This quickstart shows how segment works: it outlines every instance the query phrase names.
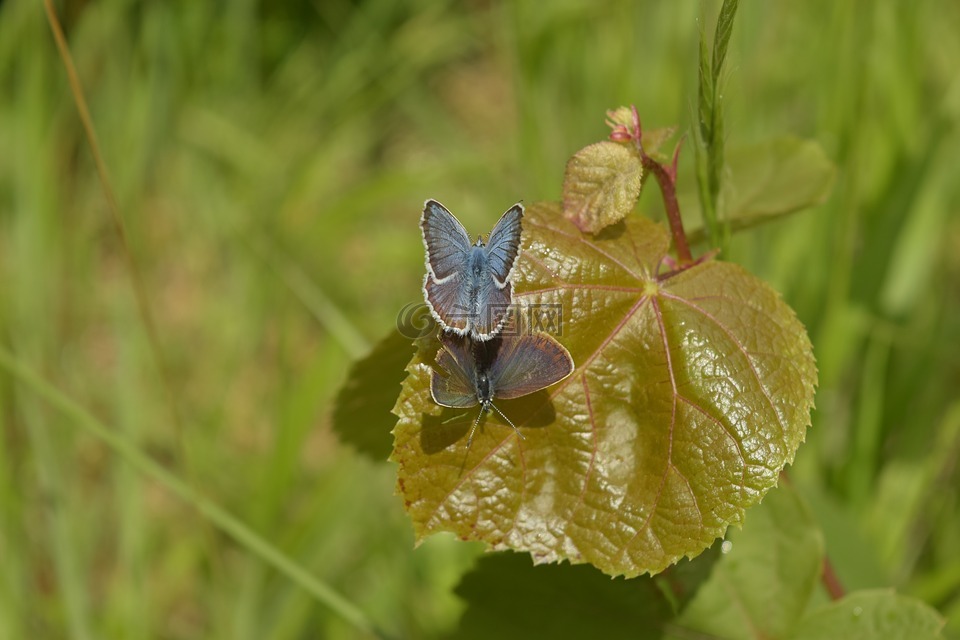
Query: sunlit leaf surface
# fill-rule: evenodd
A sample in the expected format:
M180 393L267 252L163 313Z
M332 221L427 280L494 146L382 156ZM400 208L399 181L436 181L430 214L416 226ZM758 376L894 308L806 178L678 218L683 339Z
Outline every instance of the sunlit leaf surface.
M410 363L394 412L398 415L392 459L399 464L398 487L419 538L436 531L451 531L465 539L486 541L493 548L529 551L537 562L589 562L611 575L659 572L685 555L699 554L777 483L779 471L792 460L809 424L816 374L810 341L791 309L769 287L734 264L708 261L671 276L661 264L668 247L667 231L649 220L632 217L593 236L585 235L563 217L559 204L540 203L529 206L524 223L524 246L514 279L516 300L537 317L563 321L555 336L571 353L577 368L565 381L524 398L496 403L527 437L522 441L494 415L487 414L469 451L463 440L477 412L439 408L429 396L430 363L437 344L422 347Z

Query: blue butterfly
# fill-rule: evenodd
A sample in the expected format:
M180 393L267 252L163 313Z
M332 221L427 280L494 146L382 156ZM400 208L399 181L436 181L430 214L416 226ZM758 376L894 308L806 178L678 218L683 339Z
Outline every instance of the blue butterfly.
M425 247L427 272L423 286L424 297L433 315L443 328L460 336L468 335L477 340L489 340L500 331L512 300L511 275L520 249L523 206L519 203L507 210L494 227L486 244L479 238L472 246L464 226L439 202L429 199L425 203L420 223Z
M493 403L493 398L508 399L516 398L532 393L563 380L574 371L574 363L569 353L559 342L545 334L502 335L483 343L468 338L441 331L440 339L442 347L437 353L436 362L442 371L433 370L431 380L431 396L438 405L463 409L480 404L481 409L469 433L467 445L469 447L478 424L485 413L494 410L523 438L516 426Z

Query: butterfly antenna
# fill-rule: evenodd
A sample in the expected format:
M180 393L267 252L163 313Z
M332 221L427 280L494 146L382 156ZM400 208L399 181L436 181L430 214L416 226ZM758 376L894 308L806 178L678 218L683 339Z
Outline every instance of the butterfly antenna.
M523 435L510 419L491 402L490 405L515 431L520 438L521 439L526 439Z
M483 407L481 409L477 416L469 433L467 443L467 448L469 451L470 445L471 447L473 437L479 423L484 413Z

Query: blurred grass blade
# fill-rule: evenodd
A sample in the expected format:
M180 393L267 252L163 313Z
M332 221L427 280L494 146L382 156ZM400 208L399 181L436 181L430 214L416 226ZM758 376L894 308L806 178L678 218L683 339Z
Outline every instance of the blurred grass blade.
M47 504L45 511L50 540L50 559L55 578L56 587L63 595L66 623L71 638L82 640L95 637L91 630L91 611L89 590L83 576L83 552L72 534L76 523L72 518L65 494L70 481L64 475L71 470L60 463L49 418L40 406L24 398L19 404L24 423L28 426L29 443L34 454L40 489Z
M244 240L252 251L268 265L277 272L281 279L318 321L345 350L354 360L362 357L369 349L369 343L355 328L349 319L336 305L299 266L266 241L247 235Z
M73 420L87 432L106 444L119 456L143 474L158 482L198 511L229 537L304 589L361 632L372 635L379 635L370 619L359 608L284 554L210 499L206 498L165 468L146 455L127 440L102 424L98 419L20 362L5 348L0 347L0 365L67 417Z
M182 418L160 345L160 340L147 295L142 272L130 246L124 222L102 153L98 139L77 72L59 20L51 0L45 0L44 5L50 26L69 80L71 90L95 164L103 193L108 205L115 231L119 238L126 264L129 271L140 317L146 331L152 354L162 381L182 451Z

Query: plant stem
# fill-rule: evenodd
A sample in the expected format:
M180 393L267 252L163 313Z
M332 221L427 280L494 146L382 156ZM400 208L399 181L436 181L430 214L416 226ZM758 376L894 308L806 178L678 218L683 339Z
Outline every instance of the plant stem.
M675 178L671 177L671 173L665 167L648 156L643 152L641 146L641 157L644 170L653 174L659 184L675 248L680 266L684 266L693 262L691 253L683 227L676 191Z
M823 568L821 580L831 599L835 601L845 597L845 591L832 565L828 556L824 556L823 563Z
M693 261L683 225L676 193L677 163L682 141L676 146L671 163L667 165L663 165L646 154L642 142L642 127L636 106L632 104L631 108L633 119L633 131L629 133L639 153L644 171L652 173L656 179L660 187L669 224L680 267L689 266Z

